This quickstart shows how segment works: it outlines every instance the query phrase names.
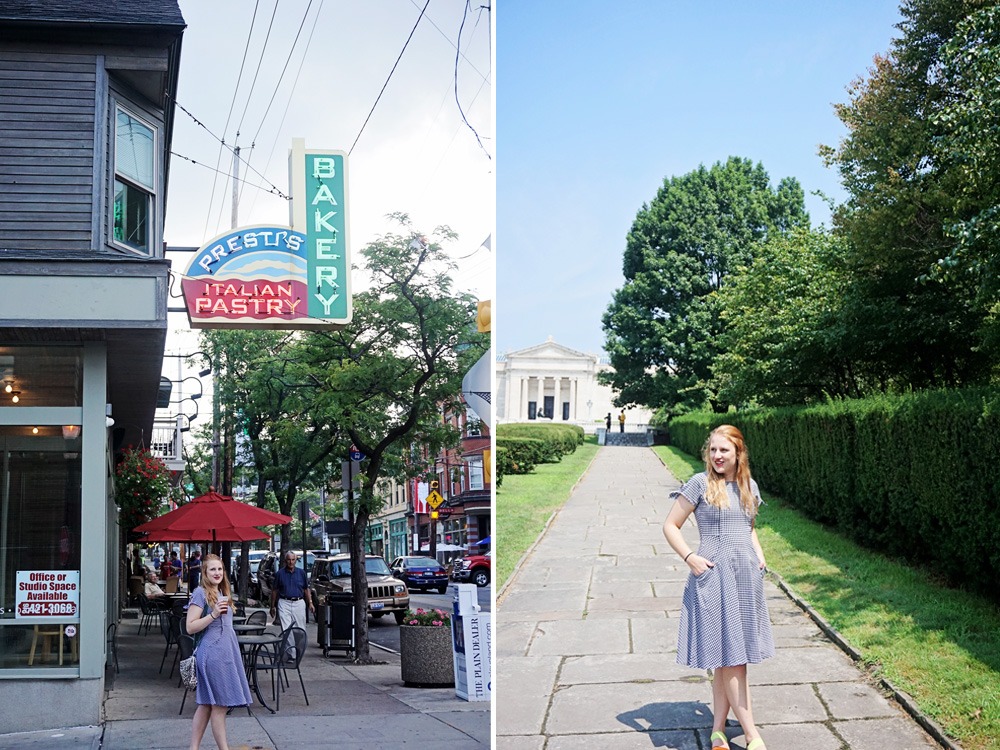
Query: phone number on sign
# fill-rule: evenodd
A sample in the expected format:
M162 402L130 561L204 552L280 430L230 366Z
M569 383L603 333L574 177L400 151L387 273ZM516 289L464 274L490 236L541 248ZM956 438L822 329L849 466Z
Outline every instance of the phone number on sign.
M30 616L73 616L77 614L77 604L74 602L23 602L18 604L18 615L23 617Z

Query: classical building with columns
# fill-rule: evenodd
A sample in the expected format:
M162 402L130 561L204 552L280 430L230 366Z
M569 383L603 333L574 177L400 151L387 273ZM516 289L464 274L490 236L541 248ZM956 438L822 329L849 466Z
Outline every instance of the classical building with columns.
M576 424L591 432L603 425L607 414L611 412L613 427L617 427L620 410L613 405L613 392L610 387L598 383L598 373L612 369L606 358L577 351L556 343L550 336L547 341L538 345L499 355L496 364L496 411L498 423L540 421ZM626 410L626 425L628 429L648 424L651 414L647 409L634 408Z

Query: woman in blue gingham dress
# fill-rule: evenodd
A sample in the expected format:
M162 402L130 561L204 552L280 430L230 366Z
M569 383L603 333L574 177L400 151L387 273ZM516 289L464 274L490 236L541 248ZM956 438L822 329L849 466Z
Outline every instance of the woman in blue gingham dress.
M750 750L766 750L753 722L746 666L775 655L763 583L765 568L764 555L753 524L761 501L756 482L751 478L745 440L737 428L724 424L711 433L703 451L707 470L691 478L670 496L677 499L663 527L668 542L692 570L684 590L679 629L677 663L713 671L714 722L711 747L728 748L724 724L731 709L741 724ZM697 551L690 548L679 530L693 511L701 538Z

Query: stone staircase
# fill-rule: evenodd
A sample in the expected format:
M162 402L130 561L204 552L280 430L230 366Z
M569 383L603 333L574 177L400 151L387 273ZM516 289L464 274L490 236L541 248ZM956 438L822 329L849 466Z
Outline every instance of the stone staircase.
M653 444L652 439L652 434L644 430L640 432L636 431L620 433L616 428L609 431L598 429L598 443L602 445L616 446L646 447ZM602 432L604 433L602 441Z

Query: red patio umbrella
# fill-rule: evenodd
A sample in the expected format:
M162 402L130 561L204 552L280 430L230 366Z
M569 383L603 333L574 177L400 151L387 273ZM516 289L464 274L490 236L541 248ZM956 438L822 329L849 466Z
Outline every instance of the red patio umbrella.
M269 534L252 527L231 527L229 528L218 528L188 531L172 530L162 530L149 532L141 542L178 542L201 541L226 542L240 542L267 539Z
M193 499L188 503L159 517L134 528L135 532L199 532L204 535L207 531L212 531L212 536L205 539L215 541L225 540L218 534L226 530L236 533L238 529L248 532L258 526L283 525L291 522L292 517L240 502L212 490L207 493Z

